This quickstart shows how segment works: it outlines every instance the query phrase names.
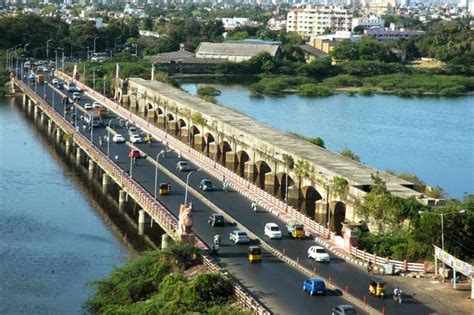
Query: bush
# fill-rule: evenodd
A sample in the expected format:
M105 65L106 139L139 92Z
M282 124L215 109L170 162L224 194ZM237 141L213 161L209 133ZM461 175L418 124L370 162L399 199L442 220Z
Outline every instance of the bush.
M359 78L349 75L345 74L341 74L334 77L325 79L322 83L323 85L334 88L347 87L355 87L362 86L362 80Z
M438 94L441 96L448 97L458 96L463 94L466 90L465 86L459 85L457 85L457 86L445 88L440 90Z
M302 77L287 77L284 76L280 77L272 78L274 77L264 78L258 82L251 85L250 88L253 92L263 94L280 94L286 90L290 89L295 88L299 85L306 83L308 83L309 79Z
M221 94L221 91L213 87L209 86L201 86L203 87L198 87L197 92L198 95L203 96L217 96Z
M316 84L309 83L299 86L298 91L299 89L299 94L304 96L321 97L325 97L330 96L333 94L328 88L321 86L320 86Z
M363 87L359 89L359 94L363 96L372 96L374 94L374 90L372 88L368 87Z

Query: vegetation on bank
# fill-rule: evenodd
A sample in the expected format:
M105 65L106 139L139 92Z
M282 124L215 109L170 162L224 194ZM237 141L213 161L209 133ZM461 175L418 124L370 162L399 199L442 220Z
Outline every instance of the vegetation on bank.
M474 261L474 249L471 242L474 237L474 195L466 195L462 201L456 200L448 200L445 205L433 208L430 213L420 214L420 211L429 211L426 207L421 204L414 198L403 198L392 195L387 190L385 184L376 174L373 178L374 184L363 200L357 211L370 228L370 233L366 230L361 230L358 235L359 246L381 256L389 256L396 259L414 261L427 259L431 260L433 252L432 244L441 244L440 213L451 213L445 219L444 225L445 241L445 249L460 258L469 261ZM462 215L459 210L466 210Z
M306 137L297 133L291 132L289 134L295 137L306 141L314 145L316 145L320 147L325 148L325 143L323 139L319 137L314 138L308 137Z
M197 94L200 96L212 96L212 97L220 95L221 93L219 90L211 86L199 86L197 90Z
M232 306L234 298L233 286L230 281L215 273L202 272L200 267L196 250L191 245L179 242L166 250L150 252L127 263L122 267L115 270L104 279L95 281L89 284L95 291L85 305L87 311L93 314L187 314L194 313L241 315L248 314Z
M6 57L4 51L0 51L0 97L2 97L6 95L5 85L9 80L10 73L9 72L5 67L6 63Z

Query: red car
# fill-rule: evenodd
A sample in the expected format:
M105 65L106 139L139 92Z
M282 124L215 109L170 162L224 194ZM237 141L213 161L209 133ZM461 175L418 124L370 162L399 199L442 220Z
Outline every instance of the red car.
M140 151L135 149L133 149L129 152L128 157L131 158L139 158L140 156Z

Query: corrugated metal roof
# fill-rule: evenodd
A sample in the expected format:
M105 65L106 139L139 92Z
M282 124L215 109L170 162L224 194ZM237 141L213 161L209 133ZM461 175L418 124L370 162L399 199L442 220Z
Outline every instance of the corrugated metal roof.
M197 57L204 56L212 55L233 56L254 56L262 52L267 52L273 57L275 57L279 49L278 45L259 44L243 43L219 43L201 42L197 50L196 55Z

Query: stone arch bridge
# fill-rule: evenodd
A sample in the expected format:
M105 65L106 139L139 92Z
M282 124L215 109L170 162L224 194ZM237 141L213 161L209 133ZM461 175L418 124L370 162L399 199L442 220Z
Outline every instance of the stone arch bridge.
M386 183L387 189L394 195L405 197L414 196L426 205L434 201L417 191L423 187L417 187L412 183L366 165L346 158L250 118L236 111L204 101L181 90L156 81L150 81L137 78L130 78L126 80L116 80L115 99L123 105L141 113L164 129L241 176L258 185L266 191L282 199L287 196L289 204L300 210L321 223L329 223L332 230L341 233L342 222L358 222L356 207L373 184L371 175L377 173ZM333 183L335 177L346 179L346 193L340 194L330 190L335 190ZM290 155L297 166L290 170L284 162L284 155Z

